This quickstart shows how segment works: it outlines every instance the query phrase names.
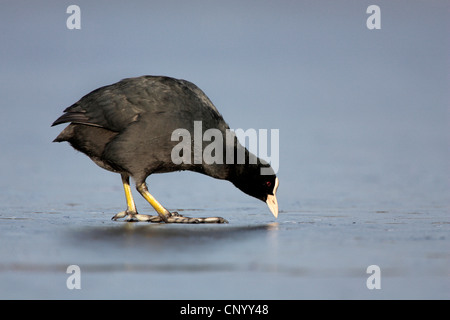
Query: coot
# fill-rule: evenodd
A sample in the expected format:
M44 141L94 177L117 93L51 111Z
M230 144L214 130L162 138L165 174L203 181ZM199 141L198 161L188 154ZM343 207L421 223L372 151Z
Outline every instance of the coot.
M191 82L163 76L142 76L122 80L116 83L99 88L84 96L80 100L64 110L64 114L55 121L52 126L64 123L70 123L56 138L54 142L68 141L75 149L84 153L102 168L120 174L125 192L127 204L127 209L113 216L113 220L124 218L128 221L141 221L175 223L223 223L228 221L220 217L202 218L189 218L174 212L170 212L157 201L149 192L145 181L150 174L187 170L201 173L215 178L228 180L243 192L267 203L274 216L278 216L278 206L276 196L278 185L278 179L268 163L252 154L240 144L220 113L205 94ZM131 192L130 177L134 180L138 192L148 201L158 214L157 216L138 214ZM208 144L203 141L204 133L211 129L215 130L214 139L222 139L222 143L215 144L214 156L215 162L201 156ZM238 154L245 154L245 160L238 159ZM199 141L193 141L197 138L203 139ZM263 175L261 169L265 170Z

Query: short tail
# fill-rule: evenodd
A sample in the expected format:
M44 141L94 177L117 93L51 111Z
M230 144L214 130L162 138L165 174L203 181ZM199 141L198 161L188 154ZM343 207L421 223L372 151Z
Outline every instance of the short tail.
M51 126L59 125L59 124L71 122L78 123L86 123L89 119L84 113L78 112L69 112L65 113L53 122Z

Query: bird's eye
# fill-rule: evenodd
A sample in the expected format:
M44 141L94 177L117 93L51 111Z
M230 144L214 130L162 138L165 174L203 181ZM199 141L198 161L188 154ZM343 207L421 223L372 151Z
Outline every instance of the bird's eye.
M267 181L266 184L267 187L269 187L273 184L269 181Z

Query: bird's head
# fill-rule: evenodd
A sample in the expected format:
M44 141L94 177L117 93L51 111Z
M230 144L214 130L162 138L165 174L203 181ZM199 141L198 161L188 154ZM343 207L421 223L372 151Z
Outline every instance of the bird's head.
M242 191L247 194L263 201L267 204L270 210L276 218L278 215L278 204L276 194L279 184L279 180L268 163L258 161L258 165L247 165L233 181L234 185ZM270 174L261 174L261 167L269 170Z

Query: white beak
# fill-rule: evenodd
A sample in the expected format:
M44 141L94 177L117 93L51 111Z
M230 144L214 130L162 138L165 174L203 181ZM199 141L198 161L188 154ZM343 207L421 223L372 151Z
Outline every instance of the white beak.
M276 193L279 183L278 177L277 179L276 177L275 185L273 191L273 195L268 195L267 198L266 202L270 210L275 217L276 219L278 216L278 203L276 197Z

